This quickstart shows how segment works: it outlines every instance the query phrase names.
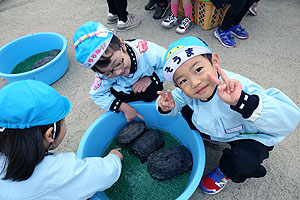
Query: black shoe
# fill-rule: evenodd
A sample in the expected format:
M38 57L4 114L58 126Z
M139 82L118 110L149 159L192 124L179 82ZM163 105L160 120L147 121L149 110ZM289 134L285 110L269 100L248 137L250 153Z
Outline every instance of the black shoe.
M146 10L150 10L154 9L154 8L156 4L156 0L148 0L150 1L146 4L145 9Z
M170 6L169 2L166 6L158 6L157 5L156 10L153 16L154 19L160 19L164 17Z

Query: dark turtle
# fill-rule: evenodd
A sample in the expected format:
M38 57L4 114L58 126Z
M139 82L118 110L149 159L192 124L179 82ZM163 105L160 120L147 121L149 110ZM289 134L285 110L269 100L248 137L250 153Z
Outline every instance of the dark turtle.
M154 152L148 157L147 168L151 176L159 180L163 180L176 175L185 171L191 168L192 166L192 156L190 152L186 147L182 146L172 146L174 147L165 148Z
M164 146L164 139L162 133L161 133L157 130L149 130L144 133L144 134L137 138L135 142L133 143L132 148L129 152L130 154L134 154L139 157L142 163L144 163L147 159L149 155L153 152L157 150L161 147Z
M56 49L54 49L50 51L49 56L57 56L60 52L62 50Z
M32 67L32 69L36 69L44 65L49 62L56 57L54 56L49 56L42 58L35 62L35 63Z
M117 137L117 141L120 146L124 148L125 147L132 141L142 134L145 130L145 123L141 121L133 121L129 123L124 127L122 129L119 133Z

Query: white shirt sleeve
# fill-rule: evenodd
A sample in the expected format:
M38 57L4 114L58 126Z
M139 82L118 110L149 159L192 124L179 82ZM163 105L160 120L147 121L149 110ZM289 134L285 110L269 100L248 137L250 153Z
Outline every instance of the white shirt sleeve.
M120 159L117 155L110 154L103 158L99 157L92 157L86 158L82 160L75 157L73 157L73 162L70 163L71 166L63 182L60 187L56 191L58 195L65 199L86 199L92 196L99 191L103 191L109 188L117 181L120 176L122 167Z

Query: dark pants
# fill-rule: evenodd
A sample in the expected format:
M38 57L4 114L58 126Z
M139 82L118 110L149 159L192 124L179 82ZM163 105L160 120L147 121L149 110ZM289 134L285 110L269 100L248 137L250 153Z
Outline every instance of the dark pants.
M157 91L159 91L163 90L163 83L161 82L158 84L156 84L152 82L148 87L145 92L137 93L135 94L132 90L129 95L123 92L118 92L113 88L111 88L111 91L114 96L122 101L126 103L136 101L141 101L150 102L155 100L158 96Z
M227 3L231 4L231 5L226 14L223 21L221 26L221 30L228 30L231 26L232 25L236 25L242 21L242 19L249 9L253 4L255 0L222 0L223 3Z
M118 16L119 20L126 22L127 20L127 14L128 16L127 7L127 0L107 0L108 7L109 9L109 13L113 14Z
M269 157L269 153L273 148L273 146L271 147L266 146L263 144L254 140L240 140L229 142L231 149L227 148L223 150L223 154L220 160L220 170L230 179L234 182L238 183L243 182L248 178L256 178L263 177L267 174L265 167L261 165L263 161Z
M266 175L266 169L261 165L264 159L269 158L269 153L273 148L273 146L271 147L266 146L263 144L254 140L240 140L229 142L231 149L227 148L223 150L223 154L220 160L220 168L223 173L230 179L234 182L238 183L243 182L248 178L256 177L254 178L262 177ZM181 113L188 123L191 129L197 130L191 120L192 115L194 111L187 106L182 109ZM203 133L199 132L202 138L210 139L210 137Z

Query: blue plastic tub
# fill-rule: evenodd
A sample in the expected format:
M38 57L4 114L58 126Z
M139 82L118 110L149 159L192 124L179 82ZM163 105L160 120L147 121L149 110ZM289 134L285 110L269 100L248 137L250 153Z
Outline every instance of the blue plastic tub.
M0 50L0 77L4 77L8 82L12 82L27 79L33 79L42 81L50 85L56 81L64 75L68 68L69 64L68 57L66 52L67 46L67 42L65 38L61 35L56 33L50 32L42 32L40 33L36 33L21 37L3 46ZM55 58L48 63L39 68L27 72L15 74L10 74L16 65L31 56L39 53L52 50L53 49L60 49L61 51Z
M193 158L193 167L188 184L185 190L176 200L187 200L195 191L199 184L204 171L205 161L205 150L202 139L198 133L190 129L187 123L182 116L170 117L164 117L159 115L155 109L155 103L135 102L130 104L144 117L147 127L158 128L171 134L176 138L191 151ZM117 114L113 112L106 112L97 119L93 123L84 134L79 145L77 153L77 158L96 157L103 154L105 150L109 145L112 140L127 123L123 114ZM92 200L110 200L104 192L97 192L92 198Z

